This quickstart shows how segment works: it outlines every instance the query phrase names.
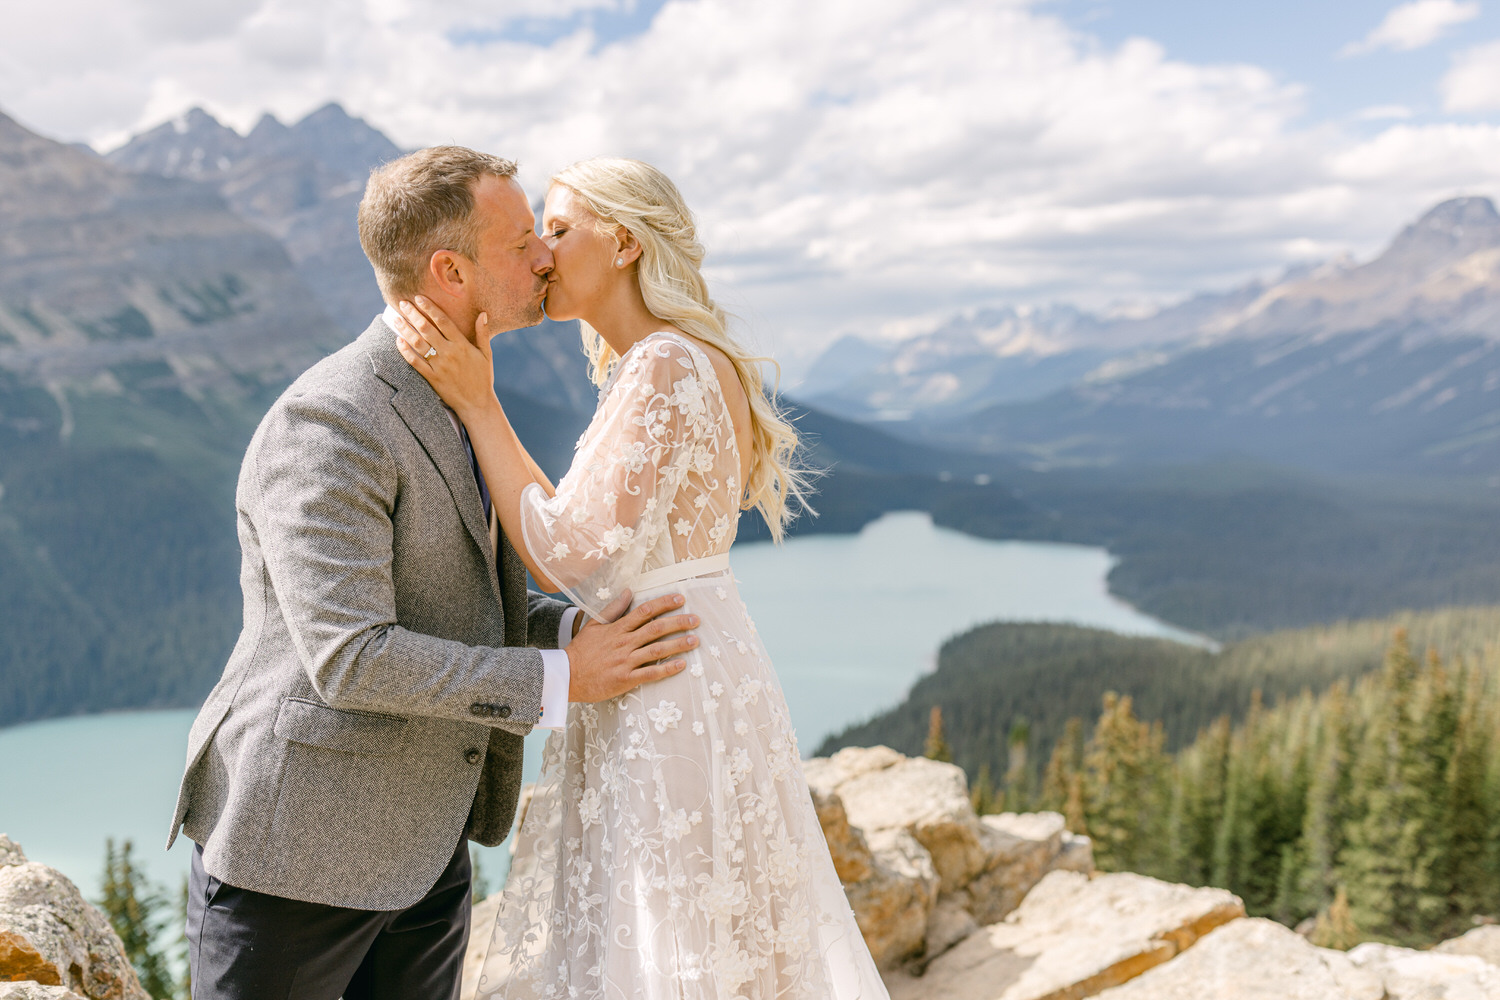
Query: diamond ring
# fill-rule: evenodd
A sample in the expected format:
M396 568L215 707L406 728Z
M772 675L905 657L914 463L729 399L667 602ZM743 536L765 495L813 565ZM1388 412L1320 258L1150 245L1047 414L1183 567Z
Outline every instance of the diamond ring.
M433 357L437 355L438 353L435 348L430 347L428 351L423 355L424 359Z

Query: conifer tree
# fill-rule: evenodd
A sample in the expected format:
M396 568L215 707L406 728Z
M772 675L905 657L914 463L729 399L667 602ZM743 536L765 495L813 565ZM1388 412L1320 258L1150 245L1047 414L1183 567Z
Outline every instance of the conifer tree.
M1106 870L1152 873L1164 827L1162 785L1167 763L1162 749L1164 740L1160 727L1136 720L1130 697L1108 692L1104 697L1102 713L1084 756L1084 808L1097 862Z
M1007 752L1008 764L1005 776L1004 806L1008 811L1023 812L1030 808L1033 796L1028 755L1030 728L1025 719L1017 718L1010 729L1007 741Z
M971 787L970 793L971 803L977 815L985 815L1003 811L1003 799L995 793L988 762L980 765L977 777Z
M166 998L174 995L174 982L158 943L165 926L163 911L169 907L160 891L153 887L132 862L133 843L127 838L118 853L112 838L106 840L105 865L102 896L99 904L121 939L126 956L135 968L143 989L153 997Z
M1372 717L1354 769L1356 816L1351 826L1342 876L1349 888L1350 913L1362 930L1401 943L1423 941L1442 921L1448 907L1438 884L1445 837L1440 828L1446 761L1439 751L1450 716L1446 675L1436 663L1422 672L1402 633L1397 635L1377 684L1371 686Z
M1341 885L1336 888L1334 898L1328 907L1319 913L1311 937L1312 943L1320 947L1342 950L1347 950L1360 943L1361 939L1358 928L1352 918L1346 889Z
M924 754L927 758L947 763L952 763L953 759L952 751L943 734L942 706L934 705L931 709L929 717L929 727Z
M1043 808L1064 814L1067 829L1074 834L1089 835L1084 805L1083 774L1085 744L1083 732L1083 720L1073 717L1065 723L1063 736L1056 744L1044 775L1041 802Z

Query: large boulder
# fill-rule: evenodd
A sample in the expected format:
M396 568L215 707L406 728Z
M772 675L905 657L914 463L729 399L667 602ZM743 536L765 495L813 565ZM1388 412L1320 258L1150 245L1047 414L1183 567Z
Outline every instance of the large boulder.
M897 829L908 831L930 854L943 892L962 888L984 868L987 858L980 825L969 798L964 772L956 766L922 758L908 758L885 747L867 748L845 748L829 758L826 768L809 763L808 782L818 793L836 792L843 804L849 823L869 837L879 831Z
M939 895L939 878L928 851L907 831L899 829L880 829L868 836L873 858L871 872L864 880L844 885L846 894L868 948L877 965L884 969L923 949L929 920Z
M1098 1000L1358 1000L1383 1000L1386 994L1380 977L1358 968L1342 953L1315 947L1298 934L1273 921L1253 918L1234 920L1206 935L1183 954L1146 972L1124 984L1096 994Z
M981 929L931 963L921 978L893 972L888 979L892 1000L1057 1000L1090 996L1131 979L1181 953L1210 931L1244 915L1243 902L1225 890L1181 886L1127 873L1101 875L1092 879L1080 872L1049 872L1006 920Z
M1500 968L1474 955L1421 951L1376 943L1363 943L1350 950L1347 957L1353 964L1376 975L1382 980L1386 1000L1495 1000L1500 997Z
M32 981L30 982L0 982L0 1000L86 1000L63 986L45 986Z
M19 846L0 834L0 981L31 989L31 994L12 992L15 999L67 998L70 992L90 1000L150 1000L124 953L123 945L104 915L84 899L74 884L56 870L40 864L27 862ZM41 987L66 987L62 993L36 992Z
M1500 966L1500 925L1489 925L1476 928L1459 937L1443 942L1432 950L1439 953L1477 956L1496 966Z
M995 923L1013 911L1031 889L1050 871L1060 869L1090 873L1093 869L1090 839L1067 832L1063 815L1053 812L1026 814L1006 813L981 817L982 841L986 855L984 869L965 889L968 910L979 924Z
M814 806L838 876L843 883L857 883L869 877L873 873L874 859L865 836L860 830L850 825L843 801L836 793L827 790L811 789Z
M844 748L831 757L808 760L803 767L834 863L871 952L883 969L909 960L916 970L981 927L1006 916L1047 872L1057 869L1093 871L1090 840L1068 833L1062 815L1051 813L975 816L962 770L954 765L905 756L887 747Z

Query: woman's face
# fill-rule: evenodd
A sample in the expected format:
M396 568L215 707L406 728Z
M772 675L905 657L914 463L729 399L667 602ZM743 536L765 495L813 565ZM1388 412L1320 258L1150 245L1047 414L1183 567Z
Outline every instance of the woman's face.
M598 220L573 190L562 185L553 185L547 195L543 216L543 238L553 250L554 266L550 274L546 300L546 315L555 320L586 318L592 311L589 305L604 301L606 292L619 269L615 267L617 244L615 238L600 230Z

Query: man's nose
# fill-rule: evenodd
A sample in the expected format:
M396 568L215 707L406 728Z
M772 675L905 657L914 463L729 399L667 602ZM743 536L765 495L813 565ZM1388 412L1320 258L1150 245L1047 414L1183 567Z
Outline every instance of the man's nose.
M533 234L532 239L532 270L538 275L550 273L554 266L554 260L552 250L545 240Z

